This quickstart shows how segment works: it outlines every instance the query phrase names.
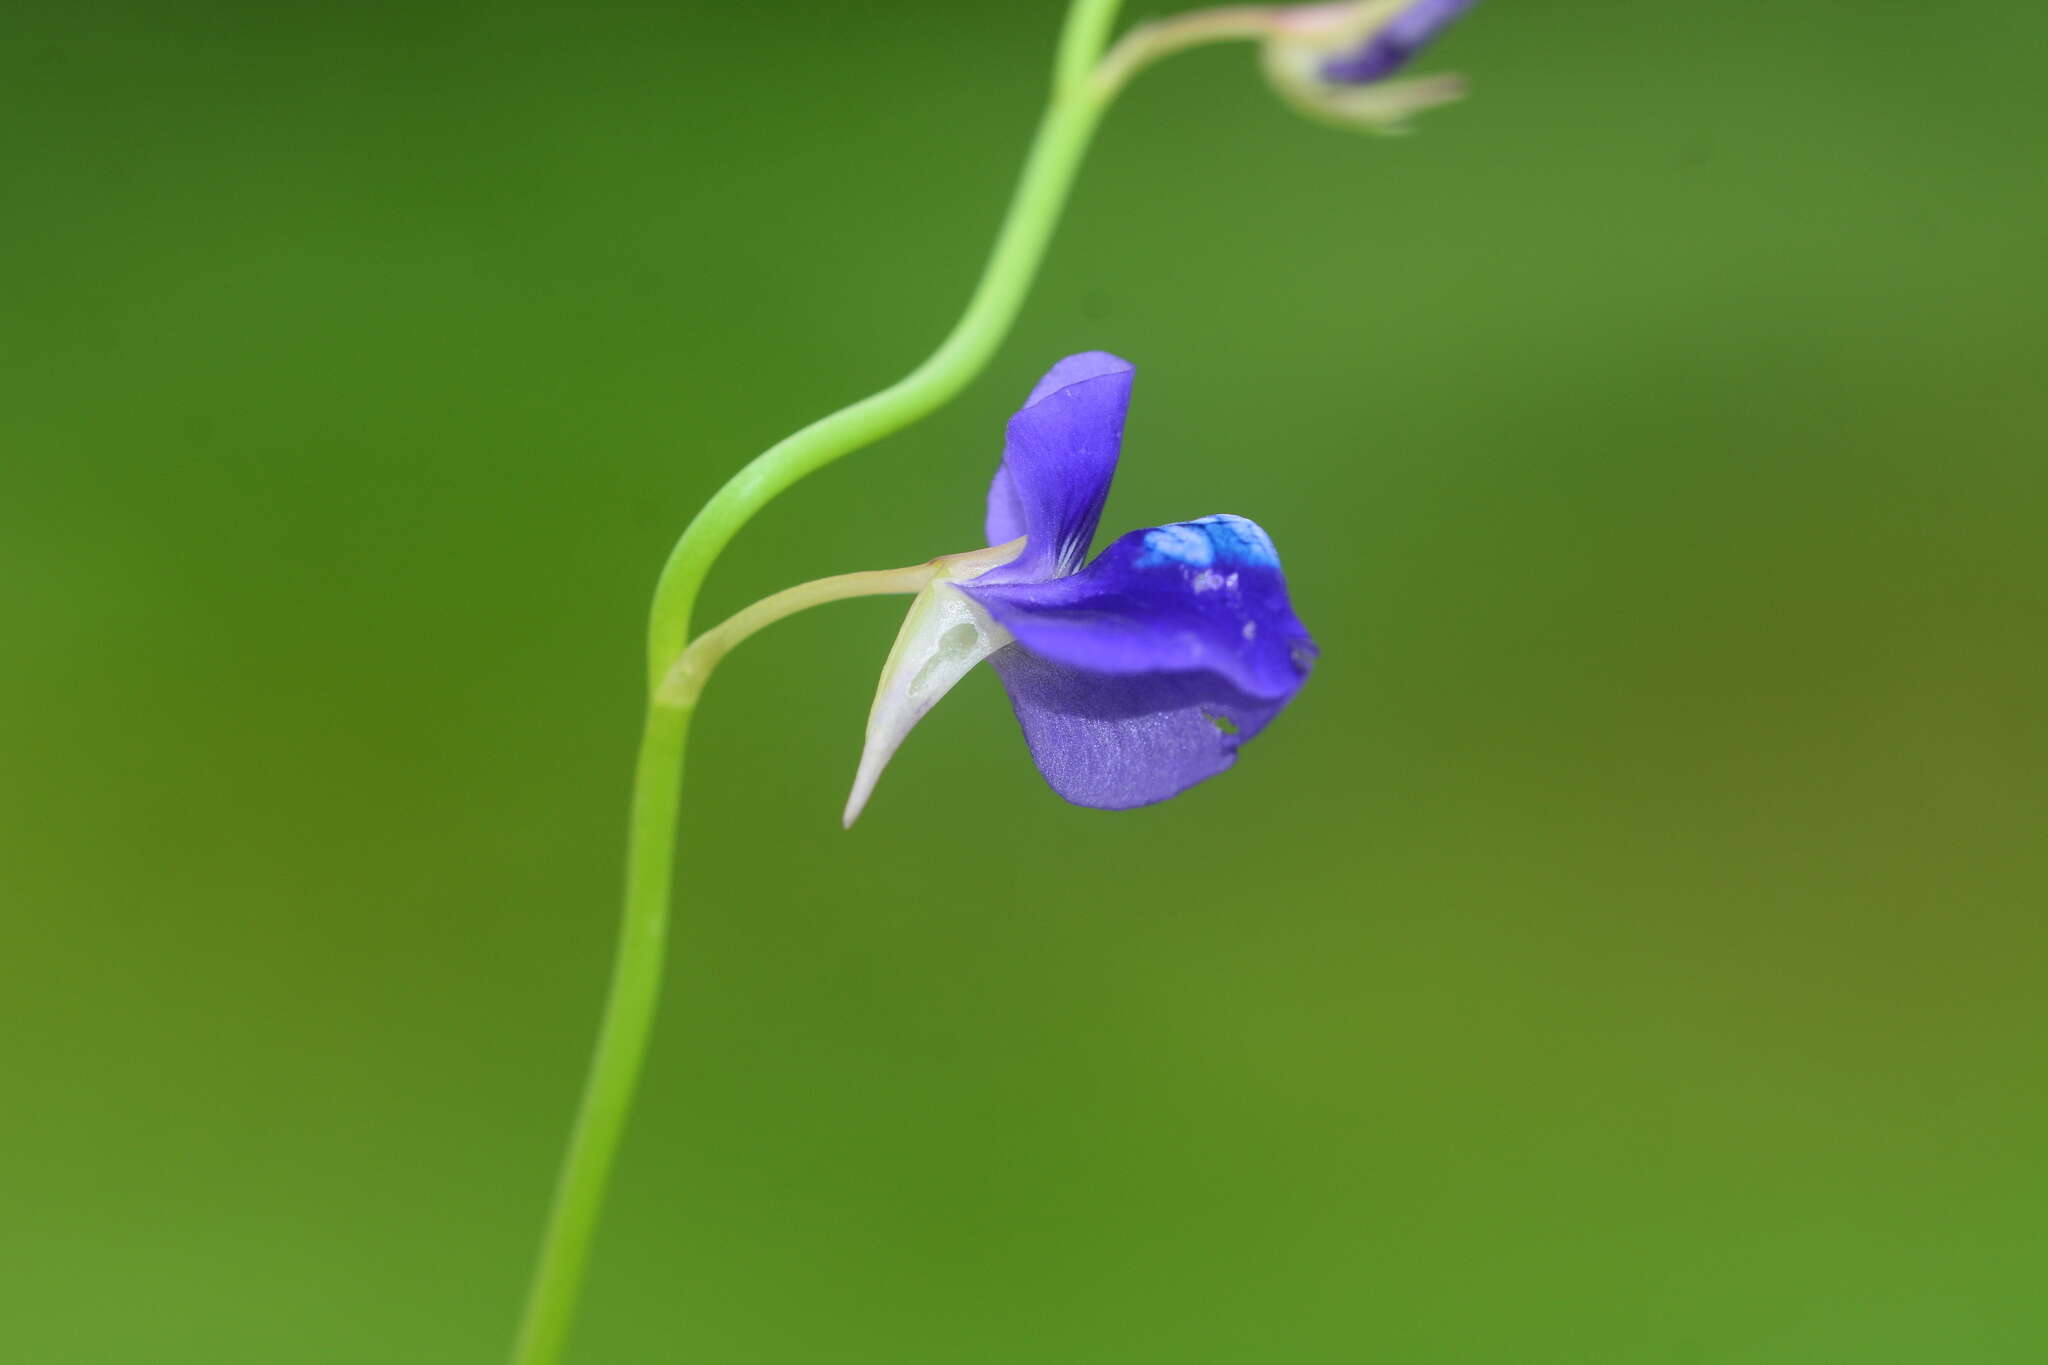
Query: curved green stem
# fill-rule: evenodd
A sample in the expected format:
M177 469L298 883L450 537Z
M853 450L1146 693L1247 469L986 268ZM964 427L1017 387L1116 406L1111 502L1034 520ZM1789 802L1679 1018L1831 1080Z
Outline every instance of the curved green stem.
M687 644L695 600L713 562L742 526L772 498L812 471L923 417L953 397L981 370L1011 326L1035 275L1093 132L1111 95L1089 79L1112 29L1119 0L1072 0L1060 41L1053 92L984 272L959 322L930 357L898 383L804 428L754 459L714 494L685 530L661 572L650 617L647 660L649 706L634 782L621 934L601 1026L512 1357L513 1365L555 1365L568 1335L611 1168L635 1093L661 986L685 739L694 707L661 697L661 683Z
M991 254L969 303L951 332L922 364L893 385L810 424L768 449L730 478L697 513L672 551L658 582L650 616L648 662L650 687L656 685L687 642L696 597L713 562L738 531L766 503L806 475L925 416L947 402L980 372L1013 323L1046 249L1081 160L1109 97L1087 77L1100 55L1117 8L1117 0L1073 0L1061 40L1058 78Z

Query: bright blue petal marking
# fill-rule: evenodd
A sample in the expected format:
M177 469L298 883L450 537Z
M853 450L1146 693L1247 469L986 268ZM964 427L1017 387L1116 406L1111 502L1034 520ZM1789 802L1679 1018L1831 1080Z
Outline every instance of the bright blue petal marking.
M1201 527L1215 547L1216 557L1227 563L1258 568L1277 568L1279 563L1277 552L1268 534L1255 523L1245 518L1228 514L1221 514L1198 519L1193 525Z
M1257 524L1236 515L1219 514L1153 529L1143 533L1144 553L1135 560L1135 568L1158 568L1171 564L1203 569L1219 562L1232 567L1278 568L1279 559L1270 537Z
M1216 547L1210 536L1198 527L1198 523L1179 523L1153 529L1143 534L1144 552L1135 563L1138 568L1160 567L1170 563L1199 568L1207 567L1214 562Z

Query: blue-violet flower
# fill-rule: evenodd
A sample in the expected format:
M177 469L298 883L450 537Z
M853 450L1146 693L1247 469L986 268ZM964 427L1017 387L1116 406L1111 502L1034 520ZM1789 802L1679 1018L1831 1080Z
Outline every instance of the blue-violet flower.
M1240 746L1261 731L1298 692L1318 651L1292 608L1273 542L1257 524L1237 516L1219 515L1127 533L1084 566L1117 464L1134 371L1128 361L1091 351L1063 359L1041 380L1007 426L1004 455L989 491L985 527L990 550L949 557L911 608L883 671L845 821L854 822L897 746L934 703L977 663L988 659L1001 677L1037 766L1055 791L1075 804L1117 810L1162 801L1230 767Z

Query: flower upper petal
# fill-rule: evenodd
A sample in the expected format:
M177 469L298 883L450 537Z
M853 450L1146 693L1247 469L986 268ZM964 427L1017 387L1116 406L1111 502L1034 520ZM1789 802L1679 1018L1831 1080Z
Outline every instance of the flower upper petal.
M1230 766L1240 745L1261 730L1292 698L1308 674L1317 648L1292 609L1277 557L1263 529L1241 517L1217 516L1131 533L1116 542L1079 574L1037 583L975 583L961 585L1017 643L993 656L1041 772L1060 794L1081 805L1120 808L1162 800Z
M1133 375L1130 363L1106 352L1086 352L1062 359L1036 384L1025 406L1009 420L1004 457L989 490L986 533L991 546L1028 536L1024 553L996 573L1003 582L1032 582L1072 573L1080 567L1091 545L1117 464Z

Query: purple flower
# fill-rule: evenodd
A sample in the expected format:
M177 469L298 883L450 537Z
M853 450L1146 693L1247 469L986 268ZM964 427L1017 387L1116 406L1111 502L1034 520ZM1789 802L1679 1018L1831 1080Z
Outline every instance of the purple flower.
M1360 85L1379 82L1397 73L1444 29L1473 4L1474 0L1414 0L1356 47L1323 61L1319 71L1323 78L1335 84Z
M992 550L954 558L914 603L883 673L845 823L856 818L897 746L934 703L977 663L987 658L1001 677L1036 763L1056 792L1075 804L1117 810L1161 801L1232 766L1238 749L1284 708L1305 681L1317 649L1291 607L1277 556L1264 530L1246 519L1222 514L1129 533L1084 565L1117 464L1133 374L1128 361L1091 351L1061 360L1039 383L1007 426L1004 457L990 488L985 527Z

